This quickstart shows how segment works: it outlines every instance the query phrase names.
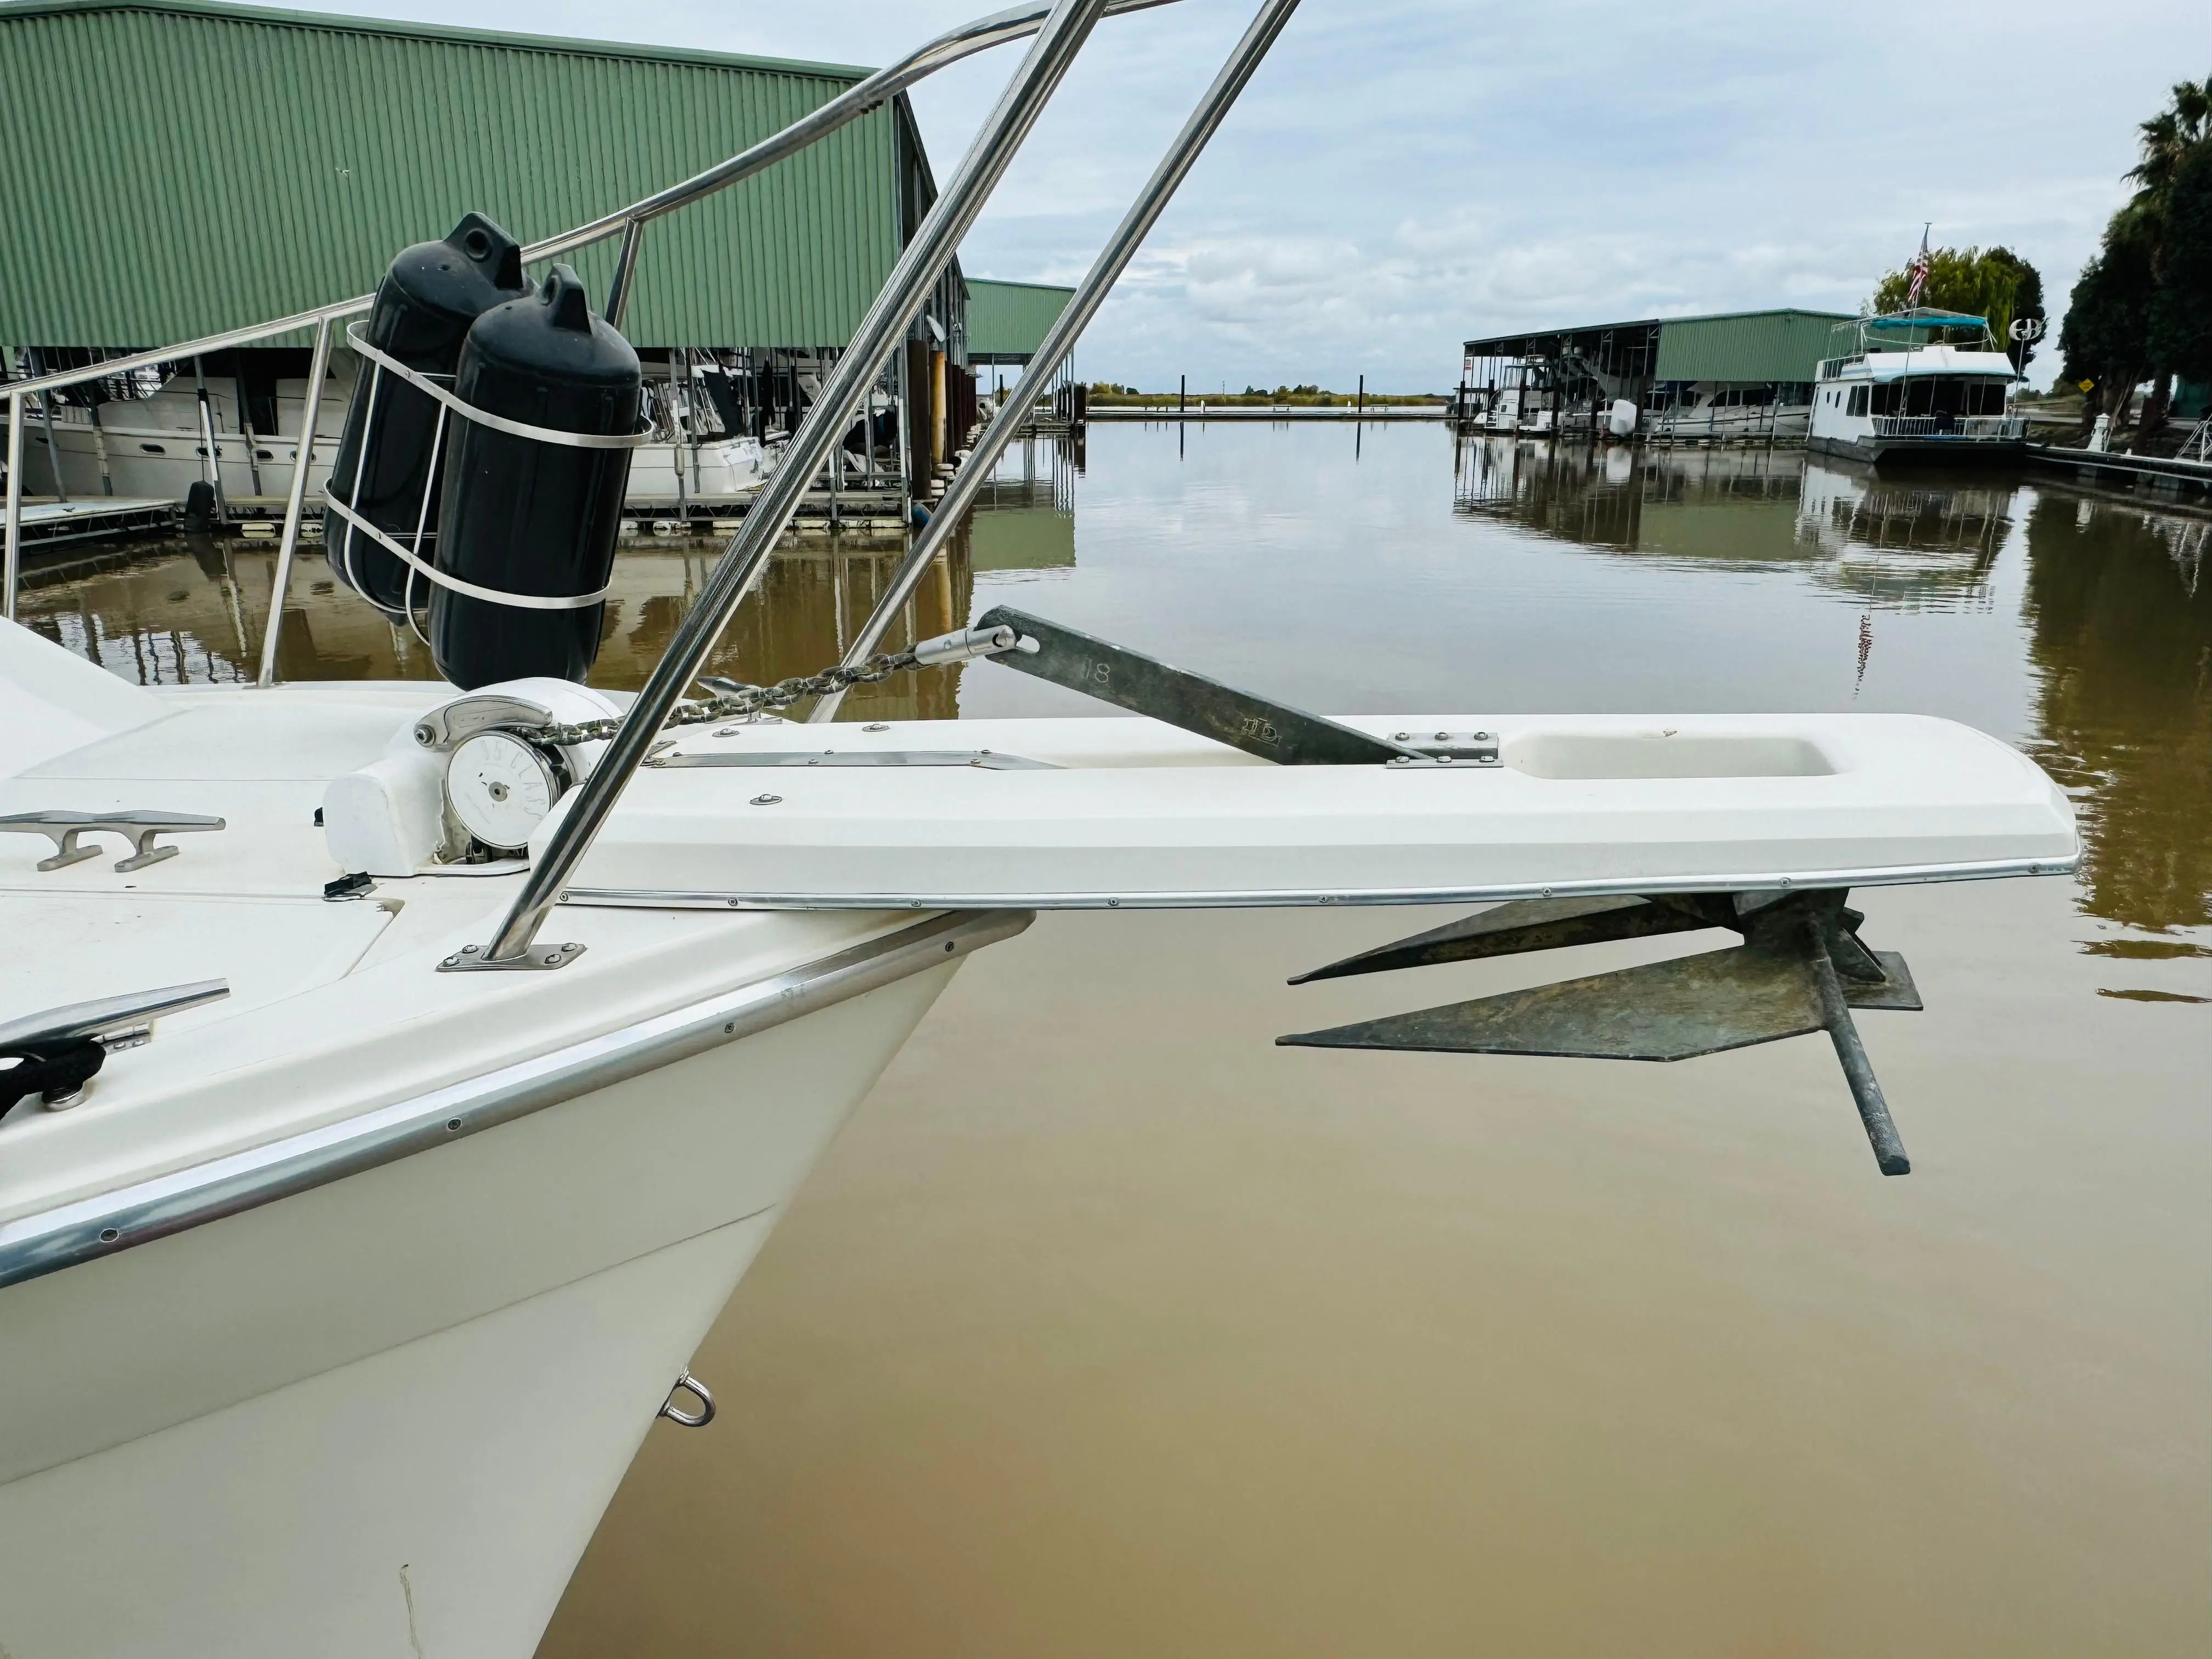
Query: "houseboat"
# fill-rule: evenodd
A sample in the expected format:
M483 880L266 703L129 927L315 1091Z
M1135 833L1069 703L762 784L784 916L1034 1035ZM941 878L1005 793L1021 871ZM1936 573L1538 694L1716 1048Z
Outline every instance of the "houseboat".
M1838 325L1837 334L1850 334L1849 349L1819 363L1807 443L1813 452L1882 465L1905 463L1972 464L2018 459L2024 452L2025 421L2010 408L2020 374L1982 317L1925 308L1863 317Z

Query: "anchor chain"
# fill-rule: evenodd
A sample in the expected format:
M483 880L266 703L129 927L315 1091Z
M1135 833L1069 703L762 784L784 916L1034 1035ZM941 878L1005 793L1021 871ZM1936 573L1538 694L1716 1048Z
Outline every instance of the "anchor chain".
M999 624L973 627L923 641L904 653L875 654L860 665L830 666L811 675L790 678L764 687L708 676L698 682L717 694L708 701L679 702L661 729L747 716L791 704L805 697L828 695L859 684L877 683L908 670L966 661L1011 652L1034 652L1037 646L1012 626ZM611 738L624 722L618 717L532 727L528 734L534 741L559 747Z
M708 701L679 703L662 729L732 719L787 707L807 696L822 696L857 684L878 683L897 673L923 665L912 650L894 654L880 653L854 667L833 666L808 676L790 678L766 686L712 679L702 681L719 693ZM534 729L530 735L541 742L561 747L611 738L623 723L618 717L550 726Z

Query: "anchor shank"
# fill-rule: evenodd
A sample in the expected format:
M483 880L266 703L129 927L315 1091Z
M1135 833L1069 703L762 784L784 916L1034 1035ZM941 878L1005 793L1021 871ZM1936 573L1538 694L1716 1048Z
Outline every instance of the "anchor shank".
M1809 955L1826 1027L1882 1174L1896 1176L1911 1172L1910 1161L1851 1016L1837 970L1817 926L1808 926Z
M975 629L1011 625L1024 638L1024 647L994 656L993 661L1283 765L1381 764L1427 758L1421 751L1179 669L1146 655L1002 605L975 620Z

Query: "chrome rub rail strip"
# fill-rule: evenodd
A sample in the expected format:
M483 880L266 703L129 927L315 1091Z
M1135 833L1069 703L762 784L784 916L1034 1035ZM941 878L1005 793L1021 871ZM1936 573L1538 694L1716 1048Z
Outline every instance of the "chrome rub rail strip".
M0 1286L21 1282L170 1236L445 1145L849 1000L1022 932L1034 917L1018 909L1000 909L934 916L708 1000L481 1076L274 1142L0 1224Z
M941 893L785 893L572 887L561 891L559 902L584 907L784 910L874 910L905 908L974 913L1012 906L1024 911L1282 908L1472 903L1557 896L1826 889L2072 874L2079 862L2077 853L2058 857L1717 877L1652 876L1553 883L1392 889Z

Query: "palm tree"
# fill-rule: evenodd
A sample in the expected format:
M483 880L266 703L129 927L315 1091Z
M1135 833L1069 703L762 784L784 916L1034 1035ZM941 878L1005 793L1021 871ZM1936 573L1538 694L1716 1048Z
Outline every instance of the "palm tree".
M2181 81L2172 87L2171 105L2139 125L2141 161L2123 177L2139 186L2130 208L2148 235L2152 273L2155 278L2163 273L2167 227L2175 181L2186 158L2212 138L2212 75L2199 82ZM2139 437L2154 431L2165 422L2171 398L2171 376L2160 371L2145 401L2136 429Z
M2200 82L2183 81L2173 85L2172 106L2139 125L2142 161L2122 177L2138 185L2137 203L2163 208L2183 157L2212 134L2212 76Z

